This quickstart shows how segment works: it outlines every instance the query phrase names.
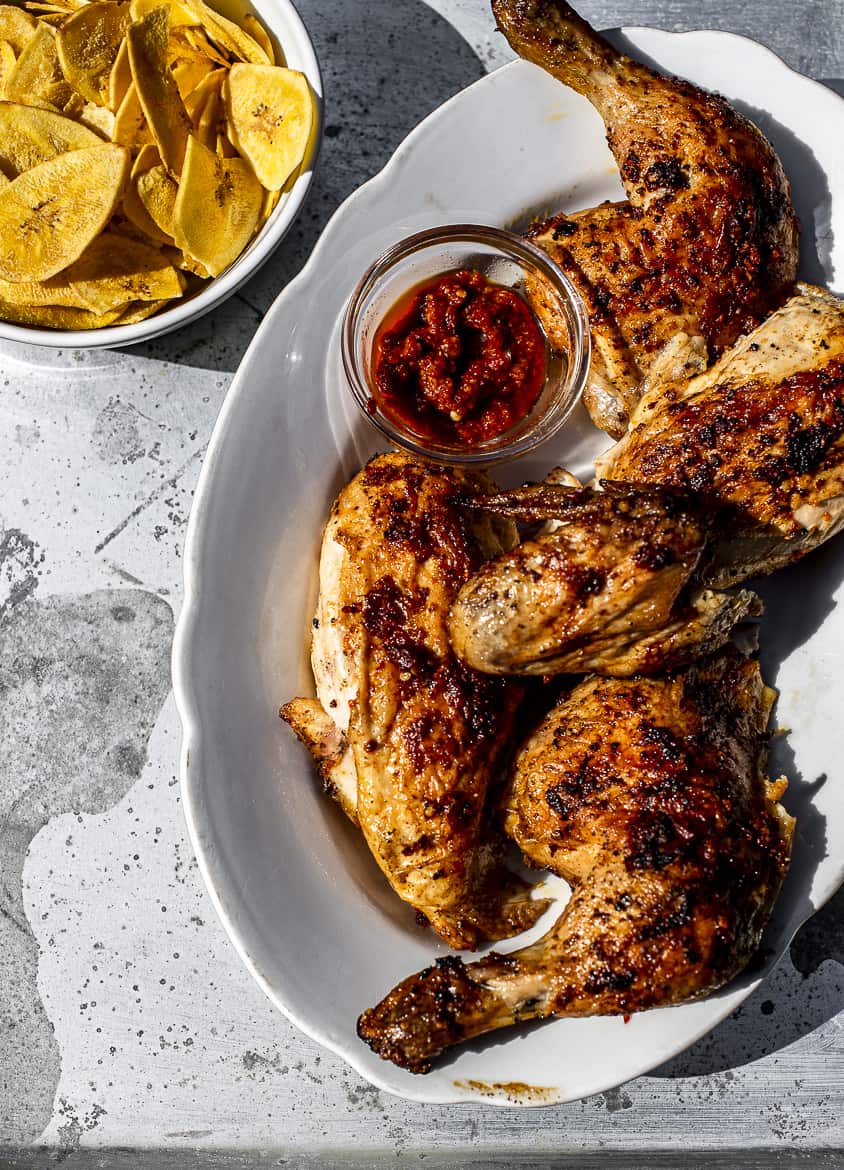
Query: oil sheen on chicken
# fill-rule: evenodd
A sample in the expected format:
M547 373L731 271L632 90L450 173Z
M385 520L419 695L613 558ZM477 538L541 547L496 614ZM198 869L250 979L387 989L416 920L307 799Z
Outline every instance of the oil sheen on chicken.
M323 542L319 601L312 657L319 699L293 699L280 712L313 753L326 783L363 832L371 852L398 895L420 912L448 944L467 949L484 940L507 937L530 926L546 906L501 862L504 840L489 824L487 794L509 739L522 688L514 681L480 676L455 659L446 631L447 612L460 586L487 558L515 540L511 523L459 507L458 500L492 490L485 476L423 463L397 453L374 458L337 497Z
M471 965L451 956L405 980L358 1020L359 1035L381 1056L415 1072L425 1072L440 1052L461 1041L523 1020L628 1013L700 998L734 977L753 956L788 865L793 822L779 803L786 781L768 782L762 773L771 693L763 686L757 665L731 647L673 677L626 680L589 677L558 703L517 755L506 801L507 828L528 859L565 877L573 893L556 925L536 943L505 956L492 953Z
M477 506L524 522L551 521L546 530L484 564L461 589L450 613L449 628L456 653L475 669L498 674L596 673L620 677L678 667L725 644L737 622L762 611L758 597L745 589L732 595L698 585L693 578L704 567L711 517L693 496L675 489L606 481L601 490L544 484L477 499Z
M783 302L797 277L798 227L788 183L776 154L757 128L722 99L682 80L666 77L618 52L561 0L492 0L494 16L514 50L587 98L602 116L627 200L552 218L534 227L529 235L562 267L585 299L592 328L593 366L584 399L595 423L619 438L637 398L637 386L658 351L679 331L702 337L714 357ZM544 324L564 347L549 307ZM535 306L543 313L542 297L534 290Z

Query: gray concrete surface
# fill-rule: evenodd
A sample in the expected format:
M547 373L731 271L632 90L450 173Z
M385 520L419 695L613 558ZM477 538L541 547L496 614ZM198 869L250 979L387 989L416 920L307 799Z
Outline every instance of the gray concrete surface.
M714 1033L648 1077L574 1105L521 1112L425 1107L387 1097L295 1030L264 1000L224 937L198 875L184 830L177 783L178 722L169 688L168 650L181 592L181 549L193 488L211 427L241 354L273 297L302 264L329 215L344 197L382 165L408 130L433 107L508 57L482 0L300 0L326 75L326 145L312 197L282 251L239 295L195 326L127 352L84 355L0 346L0 1141L0 1165L334 1165L464 1165L691 1166L842 1165L842 1027L844 900L840 895L805 926L766 985ZM596 25L649 24L672 29L715 27L748 34L770 45L790 64L844 92L844 4L839 0L692 3L688 0L584 0L580 8Z

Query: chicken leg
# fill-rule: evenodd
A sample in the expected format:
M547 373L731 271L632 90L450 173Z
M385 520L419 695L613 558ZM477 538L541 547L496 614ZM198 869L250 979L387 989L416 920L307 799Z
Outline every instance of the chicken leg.
M497 24L517 54L539 65L592 102L606 124L608 144L618 164L627 201L551 218L534 226L528 235L562 267L585 299L592 327L593 369L583 398L595 423L619 438L636 401L638 384L656 354L677 332L702 336L713 358L782 303L796 279L799 229L788 182L775 152L760 131L723 99L684 81L664 76L616 51L562 0L492 0ZM533 300L551 335L562 345L553 317L537 292Z
M441 1052L462 1040L514 1023L539 1018L627 1013L697 999L724 984L743 968L755 951L788 865L793 821L778 802L786 781L769 782L761 772L772 693L763 684L756 664L731 647L671 678L623 680L589 677L560 701L517 755L506 800L506 827L532 863L550 868L571 883L573 895L554 927L536 943L508 955L492 953L471 965L451 956L405 980L358 1020L358 1033L379 1055L415 1072L424 1072Z

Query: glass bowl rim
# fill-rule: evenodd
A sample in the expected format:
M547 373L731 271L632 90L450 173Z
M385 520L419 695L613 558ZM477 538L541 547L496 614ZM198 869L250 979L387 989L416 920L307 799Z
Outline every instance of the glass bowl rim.
M591 353L591 339L588 315L583 299L566 274L548 255L530 241L507 229L472 223L462 223L425 229L401 239L384 251L369 265L353 290L345 308L341 332L341 356L347 383L355 402L370 424L392 444L421 457L453 465L470 464L488 465L517 458L532 451L558 433L581 397L588 375ZM375 398L358 364L356 340L357 329L364 304L381 279L397 264L430 246L462 242L489 246L524 267L526 262L538 268L570 310L566 321L571 347L561 395L550 404L535 425L515 439L507 441L507 433L462 451L426 444L412 437L380 411L373 413L367 404ZM543 429L542 423L553 416L551 425Z

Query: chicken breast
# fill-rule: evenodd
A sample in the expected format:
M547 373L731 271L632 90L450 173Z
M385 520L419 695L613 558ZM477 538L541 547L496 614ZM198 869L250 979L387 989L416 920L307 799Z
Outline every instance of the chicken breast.
M844 300L825 290L804 284L781 308L729 350L711 368L688 379L677 356L684 346L693 355L694 340L676 338L664 362L659 361L631 418L628 433L596 463L598 476L669 485L698 494L719 511L715 560L706 580L716 588L785 566L837 533L844 524Z
M517 54L535 63L590 100L606 123L608 143L618 165L627 200L567 215L558 215L533 227L529 235L562 267L585 299L592 328L593 360L584 400L596 424L617 438L622 434L637 398L637 386L659 350L679 331L703 337L711 357L723 351L785 300L797 276L799 225L792 205L790 188L778 158L760 131L723 99L685 81L667 77L619 53L561 0L492 0L498 25ZM551 308L545 309L539 290L533 289L535 303L558 345L565 346Z
M677 490L606 481L602 489L541 485L478 498L475 506L524 522L546 520L546 531L483 564L459 591L449 616L449 630L456 653L475 669L492 673L514 674L597 673L620 677L675 668L724 645L737 622L761 612L760 600L747 590L731 596L693 583L710 535L710 517L693 497Z
M415 1072L425 1072L440 1053L462 1040L518 1022L542 1018L630 1013L702 997L732 979L753 956L787 868L794 822L779 803L786 781L771 783L762 774L771 693L763 686L757 665L731 648L673 677L627 680L588 677L555 707L517 755L506 800L507 828L530 860L563 876L572 886L572 896L554 927L536 943L508 955L492 954L470 965L450 956L402 982L358 1021L358 1033L379 1055Z
M516 933L533 923L545 906L501 861L504 843L488 818L487 795L508 744L522 688L515 682L478 675L455 658L447 635L446 616L459 587L484 560L516 539L512 523L462 508L461 502L493 488L484 475L427 464L396 453L376 457L338 496L327 528L321 558L321 588L312 657L320 701L296 698L280 711L316 757L324 778L362 830L372 854L398 895L412 905L452 947L463 948Z

